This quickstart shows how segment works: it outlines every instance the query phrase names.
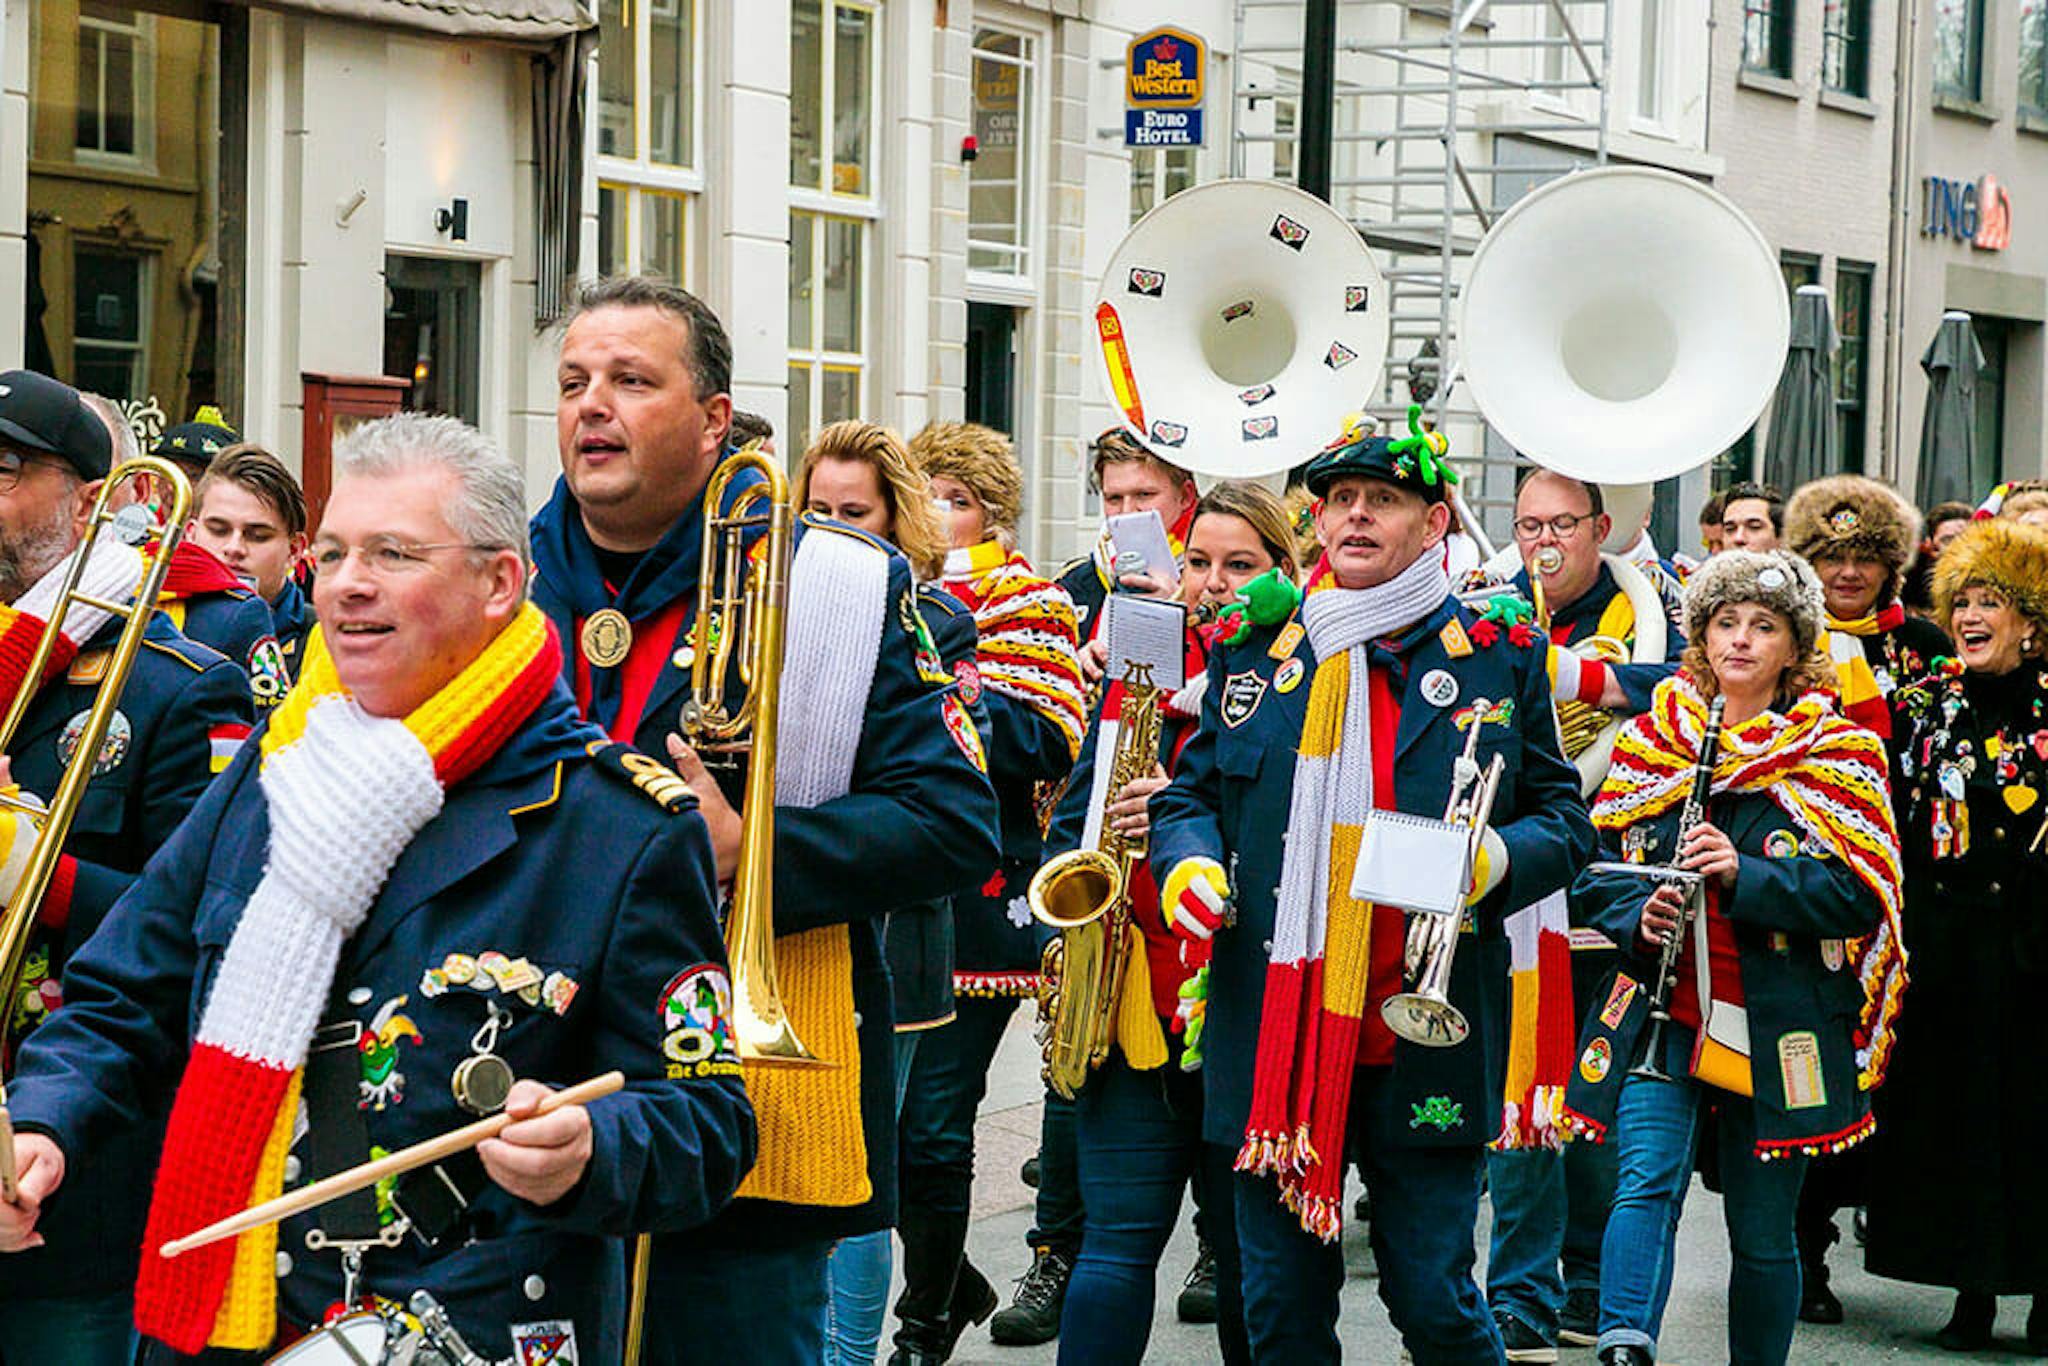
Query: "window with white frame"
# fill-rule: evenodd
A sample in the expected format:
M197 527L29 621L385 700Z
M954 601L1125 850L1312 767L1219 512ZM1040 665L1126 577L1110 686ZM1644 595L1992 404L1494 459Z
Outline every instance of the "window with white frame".
M1190 147L1134 148L1131 153L1131 185L1130 218L1134 222L1159 203L1196 183L1198 148Z
M1032 36L998 28L980 27L974 32L972 70L973 133L977 141L977 156L969 168L968 269L1020 277L1032 274L1032 148L1038 135L1034 122L1036 40Z
M687 284L689 226L696 195L703 189L697 154L699 39L695 0L599 0L598 164L599 270L604 273L646 273Z
M1274 157L1273 168L1274 178L1294 184L1297 174L1296 141L1298 137L1299 100L1292 97L1276 97L1273 104Z
M874 225L879 216L875 119L879 105L879 10L863 0L791 0L790 263L788 294L788 430L791 449L800 451L816 431L829 423L862 415L867 372L868 261Z
M78 10L78 45L75 149L81 160L129 163L148 160L152 157L154 52L152 18L120 6L84 0Z

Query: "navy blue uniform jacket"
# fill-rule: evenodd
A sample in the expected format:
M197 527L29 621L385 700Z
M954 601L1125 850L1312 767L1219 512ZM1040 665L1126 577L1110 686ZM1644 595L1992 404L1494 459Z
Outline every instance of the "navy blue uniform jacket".
M305 642L316 622L314 610L305 592L295 580L288 578L277 596L269 604L276 641L289 679L296 680L304 652Z
M1740 863L1735 885L1719 902L1734 931L1750 1040L1756 1126L1760 1143L1788 1145L1850 1138L1869 1114L1869 1096L1859 1088L1853 1035L1865 995L1841 940L1871 933L1882 915L1881 902L1844 862L1808 840L1784 810L1762 792L1718 795L1709 802L1709 817L1734 843ZM1626 949L1614 983L1584 1010L1580 1057L1567 1088L1567 1106L1600 1133L1611 1125L1627 1070L1637 1062L1656 965L1637 934L1643 905L1655 883L1640 876L1587 869L1572 886L1573 911ZM1666 862L1676 855L1681 802L1650 822L1646 862ZM1696 1031L1675 1024L1666 1028L1664 1069L1675 1078L1688 1075ZM1805 1060L1818 1049L1819 1083L1788 1097L1785 1079L1804 1075ZM1602 831L1602 861L1622 858L1621 833ZM1691 951L1680 962L1680 973L1696 971Z
M873 1198L864 1205L840 1210L738 1199L706 1232L678 1242L668 1256L696 1260L715 1244L780 1247L891 1227L895 1216L894 1033L881 933L886 914L898 906L950 893L982 875L995 856L994 805L987 779L950 737L941 707L958 689L923 679L915 665L916 635L904 626L916 602L909 566L900 553L890 549L888 608L849 794L809 809L778 808L775 818L775 927L778 935L848 923L860 1041L862 1119ZM596 562L573 499L559 480L554 497L535 518L536 600L574 649L582 615L573 604L588 599ZM701 494L638 572L663 572L670 598L695 598L703 519ZM662 757L690 683L688 667L671 661L652 688L631 743ZM720 771L721 786L737 808L744 778L736 768ZM864 532L805 516L801 529L866 537Z
M472 1345L495 1357L510 1351L509 1323L571 1319L585 1361L619 1360L624 1264L618 1234L701 1225L728 1199L754 1158L753 1119L738 1075L668 1079L665 1007L695 972L724 972L724 948L714 920L712 858L703 822L687 809L675 815L590 758L585 745L602 737L575 716L573 700L559 688L491 760L447 793L443 810L411 840L337 967L331 1008L366 1026L386 1024L398 1081L371 1094L366 1074L363 1115L369 1143L391 1151L472 1121L455 1103L449 1081L495 1003L512 1016L495 1047L516 1073L560 1087L616 1067L627 1074L627 1089L590 1105L594 1152L584 1181L554 1206L533 1207L487 1181L471 1212L477 1241L430 1251L413 1239L365 1255L366 1289L402 1302L417 1287L435 1294ZM71 964L67 1005L28 1042L10 1097L17 1122L50 1132L67 1153L71 1181L87 1177L108 1141L163 1109L187 1054L217 968L262 871L269 829L252 740ZM318 1209L282 1225L279 1247L293 1258L279 1308L288 1323L314 1324L341 1292L339 1255L306 1248ZM458 954L474 959L492 950L574 983L567 1002L450 985L436 991L427 975Z
M100 757L104 769L90 780L64 846L77 865L63 930L32 942L30 977L61 973L73 950L87 941L151 856L166 843L209 785L215 731L223 750L248 728L251 706L245 676L220 654L183 636L159 613L149 624ZM48 1297L124 1291L133 1284L164 1107L141 1127L110 1145L89 1168L74 1164L69 1182L40 1222L48 1245L0 1262L0 1297ZM71 725L89 709L97 686L89 681L104 664L122 625L111 621L85 647L64 679L45 685L27 711L11 755L13 774L24 790L49 799L77 740Z
M1505 915L1569 884L1594 845L1575 771L1558 751L1541 633L1525 648L1505 637L1457 658L1446 647L1445 632L1454 619L1467 639L1477 616L1449 599L1392 644L1371 646L1371 666L1389 670L1391 691L1401 702L1393 764L1396 808L1441 819L1476 698L1491 700L1476 756L1483 767L1497 753L1506 761L1491 821L1510 855L1506 877L1475 909L1476 934L1461 935L1447 994L1472 1025L1471 1038L1454 1048L1429 1048L1397 1040L1391 1078L1393 1096L1381 1114L1406 1118L1414 1105L1442 1096L1459 1105L1460 1120L1443 1129L1389 1122L1367 1141L1400 1145L1467 1145L1489 1142L1499 1131L1507 1038L1508 946L1501 927ZM1274 649L1285 626L1255 627L1247 641L1212 652L1199 730L1184 750L1172 781L1151 802L1151 866L1162 887L1176 862L1199 855L1218 860L1230 873L1237 923L1215 934L1204 1041L1204 1138L1236 1149L1244 1141L1299 737L1305 720L1316 658L1304 632L1289 650ZM1423 681L1439 671L1456 680L1456 695L1439 706L1424 698ZM1277 673L1301 673L1283 692Z

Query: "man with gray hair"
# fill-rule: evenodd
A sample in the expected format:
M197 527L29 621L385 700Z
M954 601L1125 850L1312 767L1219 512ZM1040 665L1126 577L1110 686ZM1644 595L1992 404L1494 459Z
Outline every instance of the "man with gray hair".
M43 1025L64 999L59 983L65 966L249 733L250 697L243 674L215 652L189 641L161 613L150 621L64 845L55 876L38 909L20 993L1 1024L11 1047ZM57 605L57 592L113 456L110 435L81 394L46 376L19 371L0 375L0 705L27 686L34 694L0 769L0 779L48 800L73 757L124 622L101 610L74 605L65 615L52 663L38 681L25 677L30 653ZM146 1113L132 1135L107 1147L42 1230L47 1245L9 1262L0 1276L0 1355L11 1361L58 1361L125 1366L132 1349L129 1302L161 1108ZM104 531L97 539L80 584L96 597L124 601L140 583L138 553ZM0 899L14 892L36 833L12 813L0 815Z
M336 448L334 486L313 551L319 620L297 685L70 967L73 1001L24 1049L10 1096L20 1130L21 1197L0 1209L0 1251L36 1245L42 1206L140 1114L171 1110L151 1197L135 1311L152 1362L274 1347L324 1324L332 1306L413 1306L417 1321L373 1322L370 1358L591 1361L622 1359L623 1235L700 1225L726 1202L754 1157L754 1128L731 1039L731 987L715 920L712 846L686 786L647 780L646 762L581 721L561 680L561 643L528 599L523 485L516 468L487 438L451 418L406 414L363 426ZM249 1205L502 1111L514 1121L475 1149L241 1237L170 1259L162 1246ZM549 1102L553 1089L616 1069L624 1090L585 1105Z

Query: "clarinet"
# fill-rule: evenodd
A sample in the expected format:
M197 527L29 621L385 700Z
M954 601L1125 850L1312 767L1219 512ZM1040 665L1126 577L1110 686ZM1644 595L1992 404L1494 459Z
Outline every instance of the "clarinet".
M1670 1021L1669 1002L1677 980L1679 961L1688 931L1702 897L1700 881L1690 883L1677 925L1662 940L1656 979L1650 1001L1649 1023L1640 1060L1630 1071L1630 1075L1665 1081L1673 1080L1659 1065L1665 1028ZM1705 821L1707 802L1721 734L1725 699L1718 695L1712 700L1688 797L1680 817L1673 867L1689 833ZM1680 885L1680 879L1668 879L1659 886Z

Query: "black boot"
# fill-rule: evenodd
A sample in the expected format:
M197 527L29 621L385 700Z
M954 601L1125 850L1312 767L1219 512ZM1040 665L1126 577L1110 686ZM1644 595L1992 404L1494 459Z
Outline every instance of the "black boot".
M1826 1260L1828 1249L1840 1236L1834 1222L1830 1220L1817 1228L1799 1227L1798 1234L1802 1279L1801 1301L1798 1316L1801 1321L1816 1324L1840 1324L1844 1317L1843 1307L1830 1288L1830 1275Z
M1597 1356L1601 1366L1656 1366L1654 1355L1646 1348L1630 1344L1618 1344L1601 1350Z
M1037 1345L1051 1341L1058 1336L1067 1286L1072 1273L1074 1258L1071 1252L1049 1246L1036 1248L1033 1265L1019 1283L1013 1303L995 1316L990 1326L992 1341L1002 1345Z
M906 1203L900 1209L898 1232L903 1244L904 1289L894 1307L899 1324L888 1366L943 1366L959 1334L949 1331L949 1315L962 1263L968 1223L967 1213L945 1214L920 1204Z
M999 1305L999 1297L988 1280L963 1254L946 1318L946 1349L949 1356L966 1329L987 1321Z
M1996 1310L1996 1297L1981 1292L1959 1291L1949 1322L1936 1334L1936 1343L1947 1351L1972 1352L1984 1350L1990 1345Z

